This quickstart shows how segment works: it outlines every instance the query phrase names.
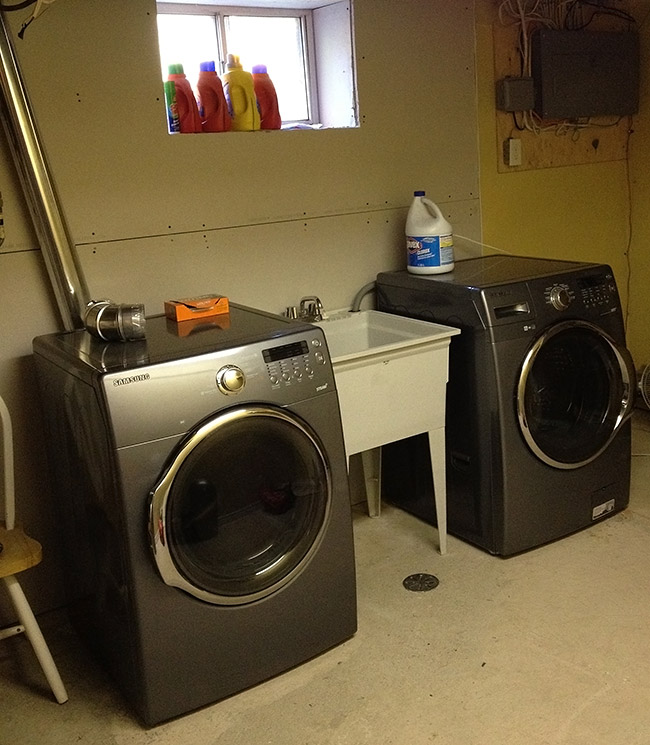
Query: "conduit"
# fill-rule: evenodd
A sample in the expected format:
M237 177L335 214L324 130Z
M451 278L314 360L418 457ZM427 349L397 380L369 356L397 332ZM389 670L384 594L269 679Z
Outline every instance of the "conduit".
M40 141L4 14L0 11L0 85L4 100L4 106L0 106L0 118L7 137L41 249L65 330L83 328L84 309L89 301L88 291L76 257L75 248L70 236Z

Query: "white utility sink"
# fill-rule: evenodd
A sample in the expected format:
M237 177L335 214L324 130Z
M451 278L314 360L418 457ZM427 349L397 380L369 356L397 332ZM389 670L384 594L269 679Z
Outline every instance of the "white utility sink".
M377 517L380 512L380 447L385 444L426 432L429 438L441 553L446 552L446 503L444 435L446 386L448 375L448 349L451 336L460 333L459 329L373 310L337 313L317 324L323 329L332 361L340 405L346 456L362 452L369 514Z
M316 324L324 328L331 358L334 363L380 354L405 347L430 343L450 336L450 332L458 334L458 330L437 324L372 310L354 312L346 311L334 314L329 318Z

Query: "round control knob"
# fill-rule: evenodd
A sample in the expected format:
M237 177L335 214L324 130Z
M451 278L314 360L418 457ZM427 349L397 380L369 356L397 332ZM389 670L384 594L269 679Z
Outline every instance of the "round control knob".
M550 292L550 303L555 309L561 311L567 309L571 303L572 299L566 287L560 286L554 286Z
M222 393L229 394L234 394L239 392L244 388L246 381L244 373L240 368L234 365L227 365L218 370L216 378L217 386Z

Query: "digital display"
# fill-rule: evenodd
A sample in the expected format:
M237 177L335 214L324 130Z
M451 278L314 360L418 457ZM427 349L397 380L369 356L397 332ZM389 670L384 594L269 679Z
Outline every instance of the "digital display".
M578 284L581 289L588 289L599 286L603 284L603 279L602 275L595 275L591 276L586 276L578 278Z
M263 350L263 358L266 363L276 362L285 359L305 355L308 353L308 346L306 341L302 340L294 343L268 349Z

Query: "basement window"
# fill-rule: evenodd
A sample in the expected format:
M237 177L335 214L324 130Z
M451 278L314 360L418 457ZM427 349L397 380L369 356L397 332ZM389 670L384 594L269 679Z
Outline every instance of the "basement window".
M157 1L158 36L163 80L167 79L169 65L182 63L185 74L195 91L201 62L215 61L215 70L221 75L225 74L227 54L238 55L243 68L251 72L254 65L265 64L277 92L283 129L358 127L358 112L354 61L352 0L234 0L229 3L183 1L173 3Z

